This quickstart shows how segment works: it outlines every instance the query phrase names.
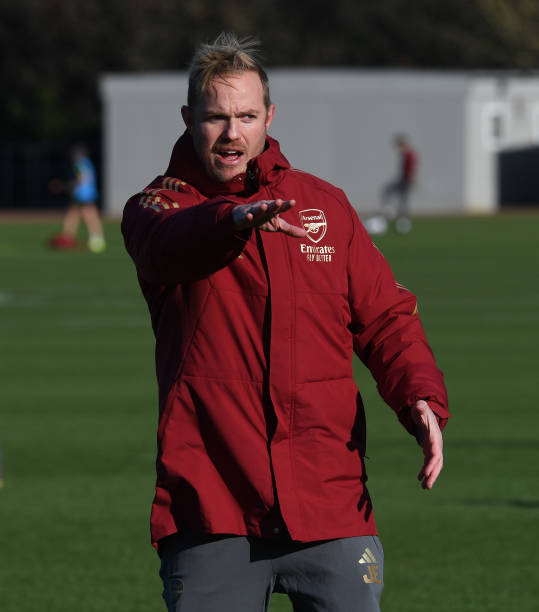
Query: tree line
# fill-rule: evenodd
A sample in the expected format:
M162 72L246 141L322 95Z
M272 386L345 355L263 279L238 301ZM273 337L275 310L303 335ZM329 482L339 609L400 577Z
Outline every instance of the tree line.
M269 67L311 66L384 67L454 70L535 70L539 62L539 3L534 0L310 0L182 0L16 0L0 0L0 50L2 57L2 90L0 113L4 143L39 139L94 138L100 129L99 74L116 72L185 71L195 46L202 41L212 41L221 30L235 31L239 36L252 35L261 41L265 63Z

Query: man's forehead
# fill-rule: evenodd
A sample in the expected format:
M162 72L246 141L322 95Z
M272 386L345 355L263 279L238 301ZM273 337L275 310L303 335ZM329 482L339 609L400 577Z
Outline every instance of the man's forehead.
M210 80L201 96L201 100L206 105L220 102L218 101L232 97L236 100L249 99L250 103L256 101L263 105L264 99L262 83L258 73L251 71L240 73L232 73L215 76Z

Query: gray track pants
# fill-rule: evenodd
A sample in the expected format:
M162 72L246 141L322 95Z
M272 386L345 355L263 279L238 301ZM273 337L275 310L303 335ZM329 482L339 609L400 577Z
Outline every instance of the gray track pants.
M219 536L184 532L167 538L160 550L162 561L160 574L164 585L163 595L169 612L267 612L272 591L286 593L291 600L295 612L380 612L379 603L383 587L383 549L377 536L353 537L306 544L289 541L276 541L240 536Z

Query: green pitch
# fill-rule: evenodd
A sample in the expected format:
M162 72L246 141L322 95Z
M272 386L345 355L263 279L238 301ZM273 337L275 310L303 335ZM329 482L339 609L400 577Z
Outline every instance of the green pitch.
M1 360L0 443L3 455L5 487L0 490L0 607L3 612L72 612L145 612L162 610L157 557L149 545L148 516L153 493L156 410L152 333L131 263L124 252L117 223L107 224L108 250L103 254L52 252L45 247L46 239L58 229L58 223L0 223L0 332ZM390 612L488 612L537 610L539 591L536 538L539 515L539 414L537 398L539 319L539 215L417 220L410 236L388 235L375 239L401 281L417 293L424 326L446 378L454 419L446 431L446 466L433 492L422 492L415 478L421 463L419 449L378 397L369 373L358 363L357 377L367 403L370 487L379 529L386 553L384 609ZM272 611L283 612L291 609L286 598L274 596Z

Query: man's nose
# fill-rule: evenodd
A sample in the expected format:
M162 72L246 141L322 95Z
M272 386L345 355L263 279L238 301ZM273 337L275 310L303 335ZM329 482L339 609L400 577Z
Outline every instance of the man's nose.
M230 118L227 122L225 126L223 135L229 140L236 140L238 137L238 127L236 118Z

